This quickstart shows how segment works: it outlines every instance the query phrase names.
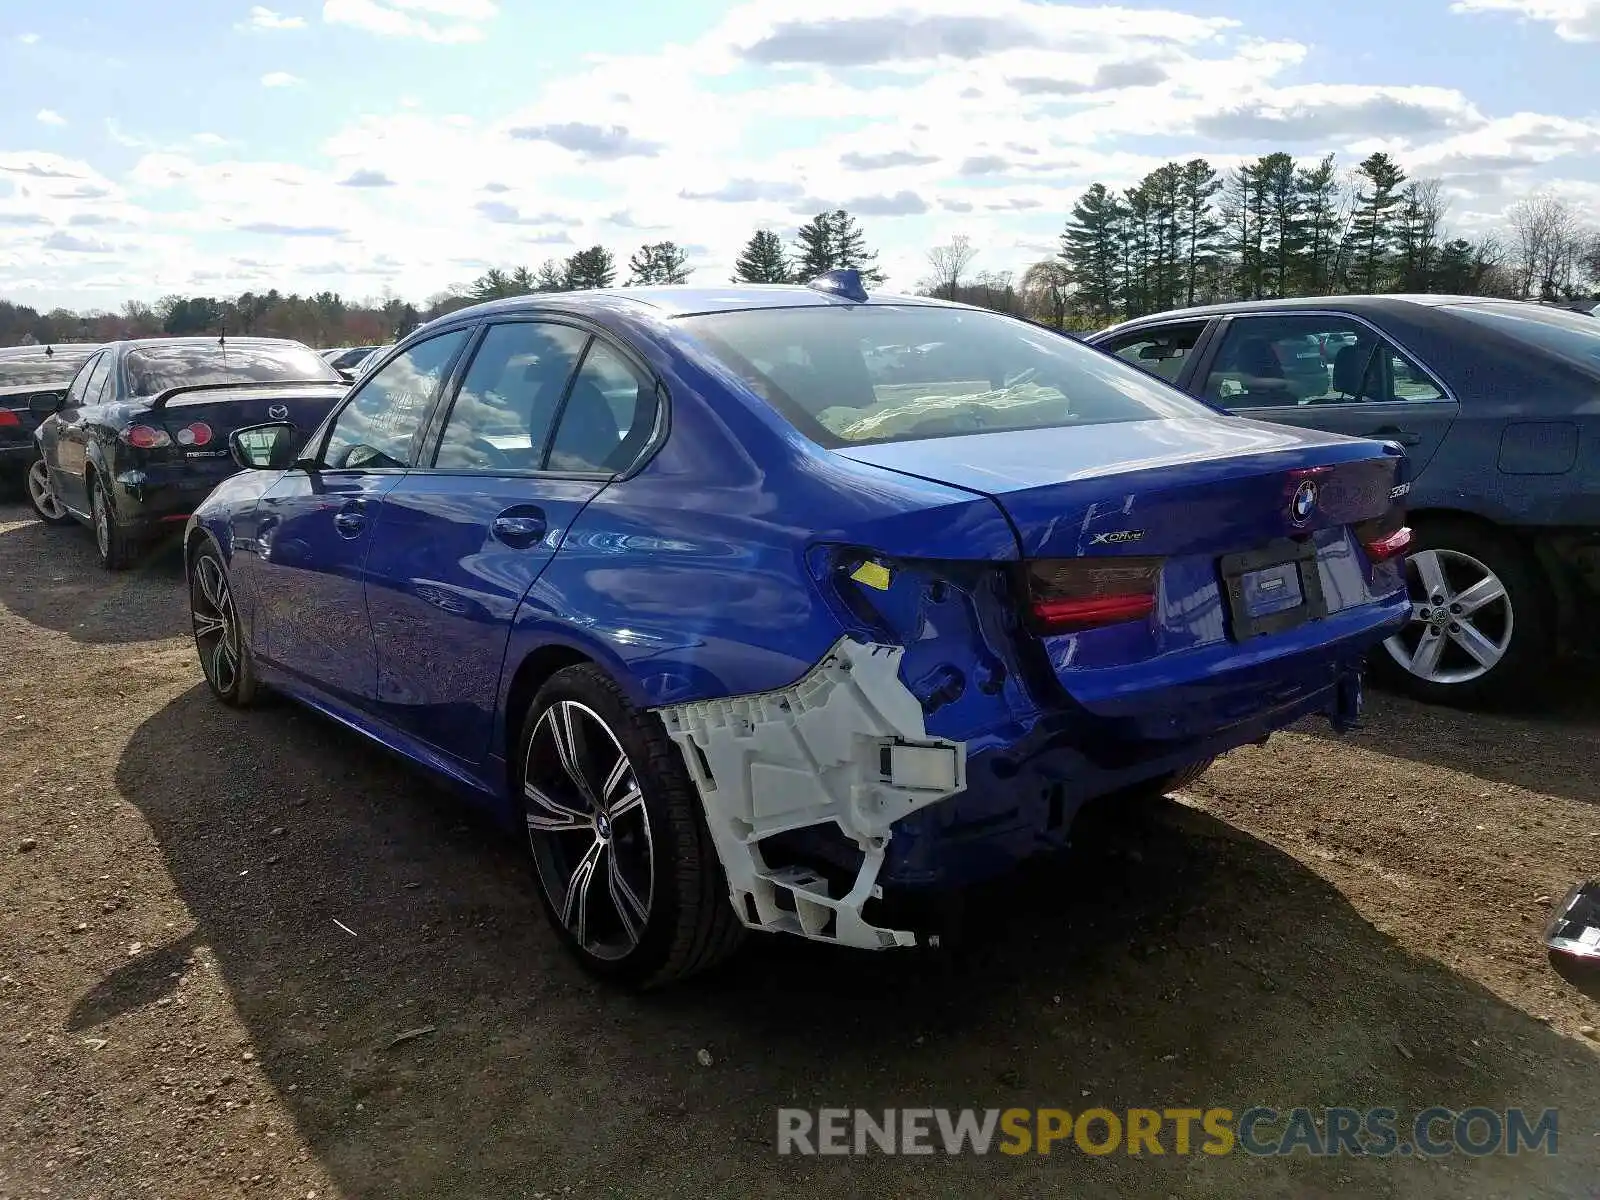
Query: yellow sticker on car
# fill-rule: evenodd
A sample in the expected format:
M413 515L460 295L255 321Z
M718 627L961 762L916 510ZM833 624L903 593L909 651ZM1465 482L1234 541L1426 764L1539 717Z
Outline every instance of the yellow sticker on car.
M877 590L886 590L890 587L891 575L887 568L876 562L869 561L863 563L852 573L851 578L857 582Z

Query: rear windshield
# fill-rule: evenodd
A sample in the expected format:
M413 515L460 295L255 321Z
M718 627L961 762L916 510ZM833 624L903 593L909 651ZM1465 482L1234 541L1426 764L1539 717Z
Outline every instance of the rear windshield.
M1133 421L1211 413L1209 409L1141 371L1053 331L993 313L957 309L863 305L750 310L681 318L685 327L809 438L827 447L914 440L969 433Z
M1524 305L1468 305L1452 306L1451 311L1467 320L1496 330L1504 334L1590 368L1600 368L1600 319L1586 314L1528 304Z
M297 344L226 343L142 346L129 352L125 363L133 394L152 395L176 387L217 383L320 381L343 382L337 372L313 350Z
M42 348L38 353L18 356L0 355L0 391L28 387L47 388L65 388L79 367L94 351L94 346L85 349L57 350L50 356L44 355Z

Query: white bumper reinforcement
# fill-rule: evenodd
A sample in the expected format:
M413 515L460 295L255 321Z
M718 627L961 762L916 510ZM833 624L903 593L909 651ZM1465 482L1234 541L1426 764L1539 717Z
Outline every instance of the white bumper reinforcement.
M866 900L882 894L877 882L893 822L966 788L965 744L926 736L921 704L898 677L902 647L861 643L843 637L815 668L793 686L775 691L657 709L670 736L678 743L703 802L707 822L728 880L733 906L747 926L867 949L915 945L915 933L874 927L861 917ZM859 845L865 855L853 884L843 896L830 896L827 881L806 867L768 867L761 854L759 840L781 832L832 822Z

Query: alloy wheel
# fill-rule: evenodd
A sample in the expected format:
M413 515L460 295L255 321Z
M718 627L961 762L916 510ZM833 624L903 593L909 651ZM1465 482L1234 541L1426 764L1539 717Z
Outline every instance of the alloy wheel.
M650 819L634 767L612 730L592 708L574 700L557 700L538 719L528 745L524 776L525 812L530 842L541 883L559 920L580 949L600 960L615 961L630 955L644 937L654 895L654 857Z
M50 479L48 467L44 460L40 458L35 460L30 466L27 477L27 485L35 508L48 520L60 520L67 515L66 509L57 496Z
M219 693L230 694L239 682L240 642L236 614L226 576L216 558L206 555L196 560L195 573L197 592L191 599L194 634L203 667L210 681Z
M111 553L111 538L110 515L103 489L98 486L93 486L91 503L94 529L98 548L102 557L109 560Z
M1515 622L1511 599L1503 581L1479 559L1455 550L1426 549L1408 555L1407 576L1412 612L1410 621L1401 632L1385 641L1385 648L1399 666L1420 680L1438 684L1462 684L1481 678L1501 662L1510 647Z

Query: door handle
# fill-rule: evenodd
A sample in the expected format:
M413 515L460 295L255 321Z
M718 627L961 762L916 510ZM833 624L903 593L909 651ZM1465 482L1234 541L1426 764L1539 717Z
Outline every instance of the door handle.
M352 539L361 535L366 526L366 516L359 512L341 512L335 515L333 522L337 531L341 536Z
M1406 447L1419 445L1422 439L1420 434L1391 425L1377 428L1364 436L1392 441Z
M491 522L491 536L513 548L528 548L544 537L547 530L547 521L542 513L534 512L517 515L500 515Z

